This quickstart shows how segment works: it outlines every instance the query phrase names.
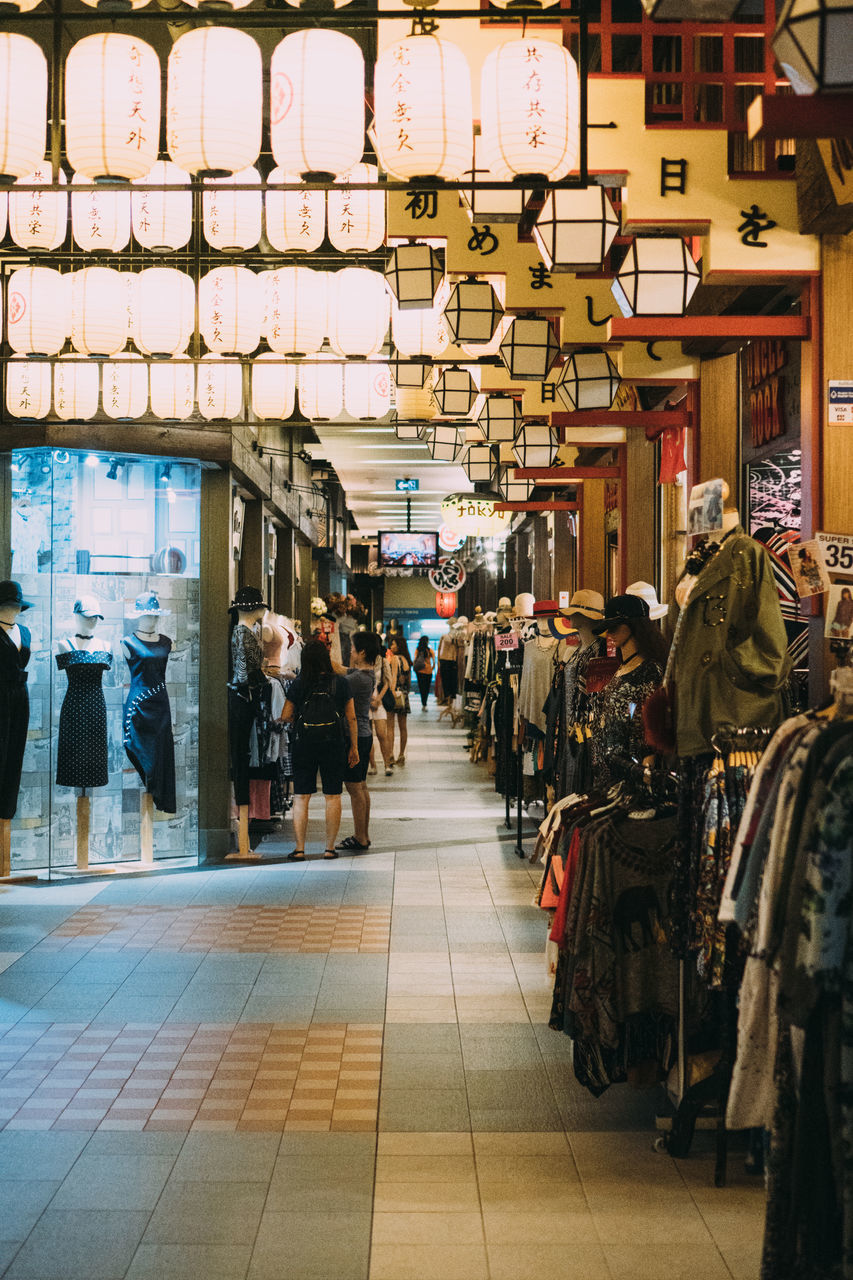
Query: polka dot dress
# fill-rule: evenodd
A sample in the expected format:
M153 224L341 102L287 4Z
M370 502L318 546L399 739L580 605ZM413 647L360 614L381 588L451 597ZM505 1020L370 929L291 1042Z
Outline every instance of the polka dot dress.
M101 684L103 672L111 668L113 659L110 651L74 649L56 654L57 667L67 673L68 687L60 713L56 781L58 785L79 788L101 787L108 784L108 748L106 706Z

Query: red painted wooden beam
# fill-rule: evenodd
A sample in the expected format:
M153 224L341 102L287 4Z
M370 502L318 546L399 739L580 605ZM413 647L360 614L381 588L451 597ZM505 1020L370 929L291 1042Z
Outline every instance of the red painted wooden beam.
M659 431L672 427L687 427L692 425L690 414L685 410L633 411L607 410L569 412L556 412L551 415L552 426L563 428L610 427L635 427L652 428Z
M514 473L514 478L538 481L574 481L588 479L595 479L618 478L621 474L620 468L616 466L588 467L571 467L566 466L547 468L515 468Z
M504 512L527 511L538 512L561 511L578 511L578 504L573 502L565 502L530 501L526 502L514 502L494 503L495 512Z
M747 129L749 138L835 138L853 135L853 93L834 93L826 95L800 96L760 95L753 100L747 111Z
M768 338L791 339L809 339L811 330L809 317L792 315L780 316L700 316L650 317L612 318L608 323L608 340L641 341L703 339L753 339ZM756 284L760 278L760 271L754 277Z

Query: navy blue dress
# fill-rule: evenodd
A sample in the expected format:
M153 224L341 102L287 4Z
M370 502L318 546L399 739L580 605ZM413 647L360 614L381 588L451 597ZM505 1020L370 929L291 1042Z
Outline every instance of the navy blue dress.
M166 667L172 648L171 638L161 635L156 642L142 641L135 633L124 637L122 642L127 652L127 661L131 676L131 684L124 707L124 731L123 744L127 755L142 780L146 792L151 794L156 808L167 813L176 813L175 758L170 704L166 684Z
M111 668L114 656L107 650L80 650L74 648L56 654L56 666L67 673L68 686L60 711L57 757L56 785L78 788L100 787L108 785L108 744L106 707L102 686L103 673Z
M31 635L28 629L18 622L21 646L19 650L4 628L0 628L0 819L12 819L16 809L29 721L29 707L26 669L30 656Z

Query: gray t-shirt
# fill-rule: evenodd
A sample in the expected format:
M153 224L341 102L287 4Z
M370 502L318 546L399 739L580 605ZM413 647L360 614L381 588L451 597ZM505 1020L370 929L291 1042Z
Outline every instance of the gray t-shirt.
M369 716L371 698L374 691L374 675L372 670L350 668L346 678L353 698L358 738L372 737L372 727Z

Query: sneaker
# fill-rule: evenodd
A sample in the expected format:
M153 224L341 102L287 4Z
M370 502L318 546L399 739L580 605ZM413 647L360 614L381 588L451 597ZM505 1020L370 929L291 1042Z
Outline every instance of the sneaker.
M377 775L378 771L376 765L370 765L368 768L368 775L373 776Z
M388 766L385 770L385 777L389 777L393 776L393 768L389 767Z

